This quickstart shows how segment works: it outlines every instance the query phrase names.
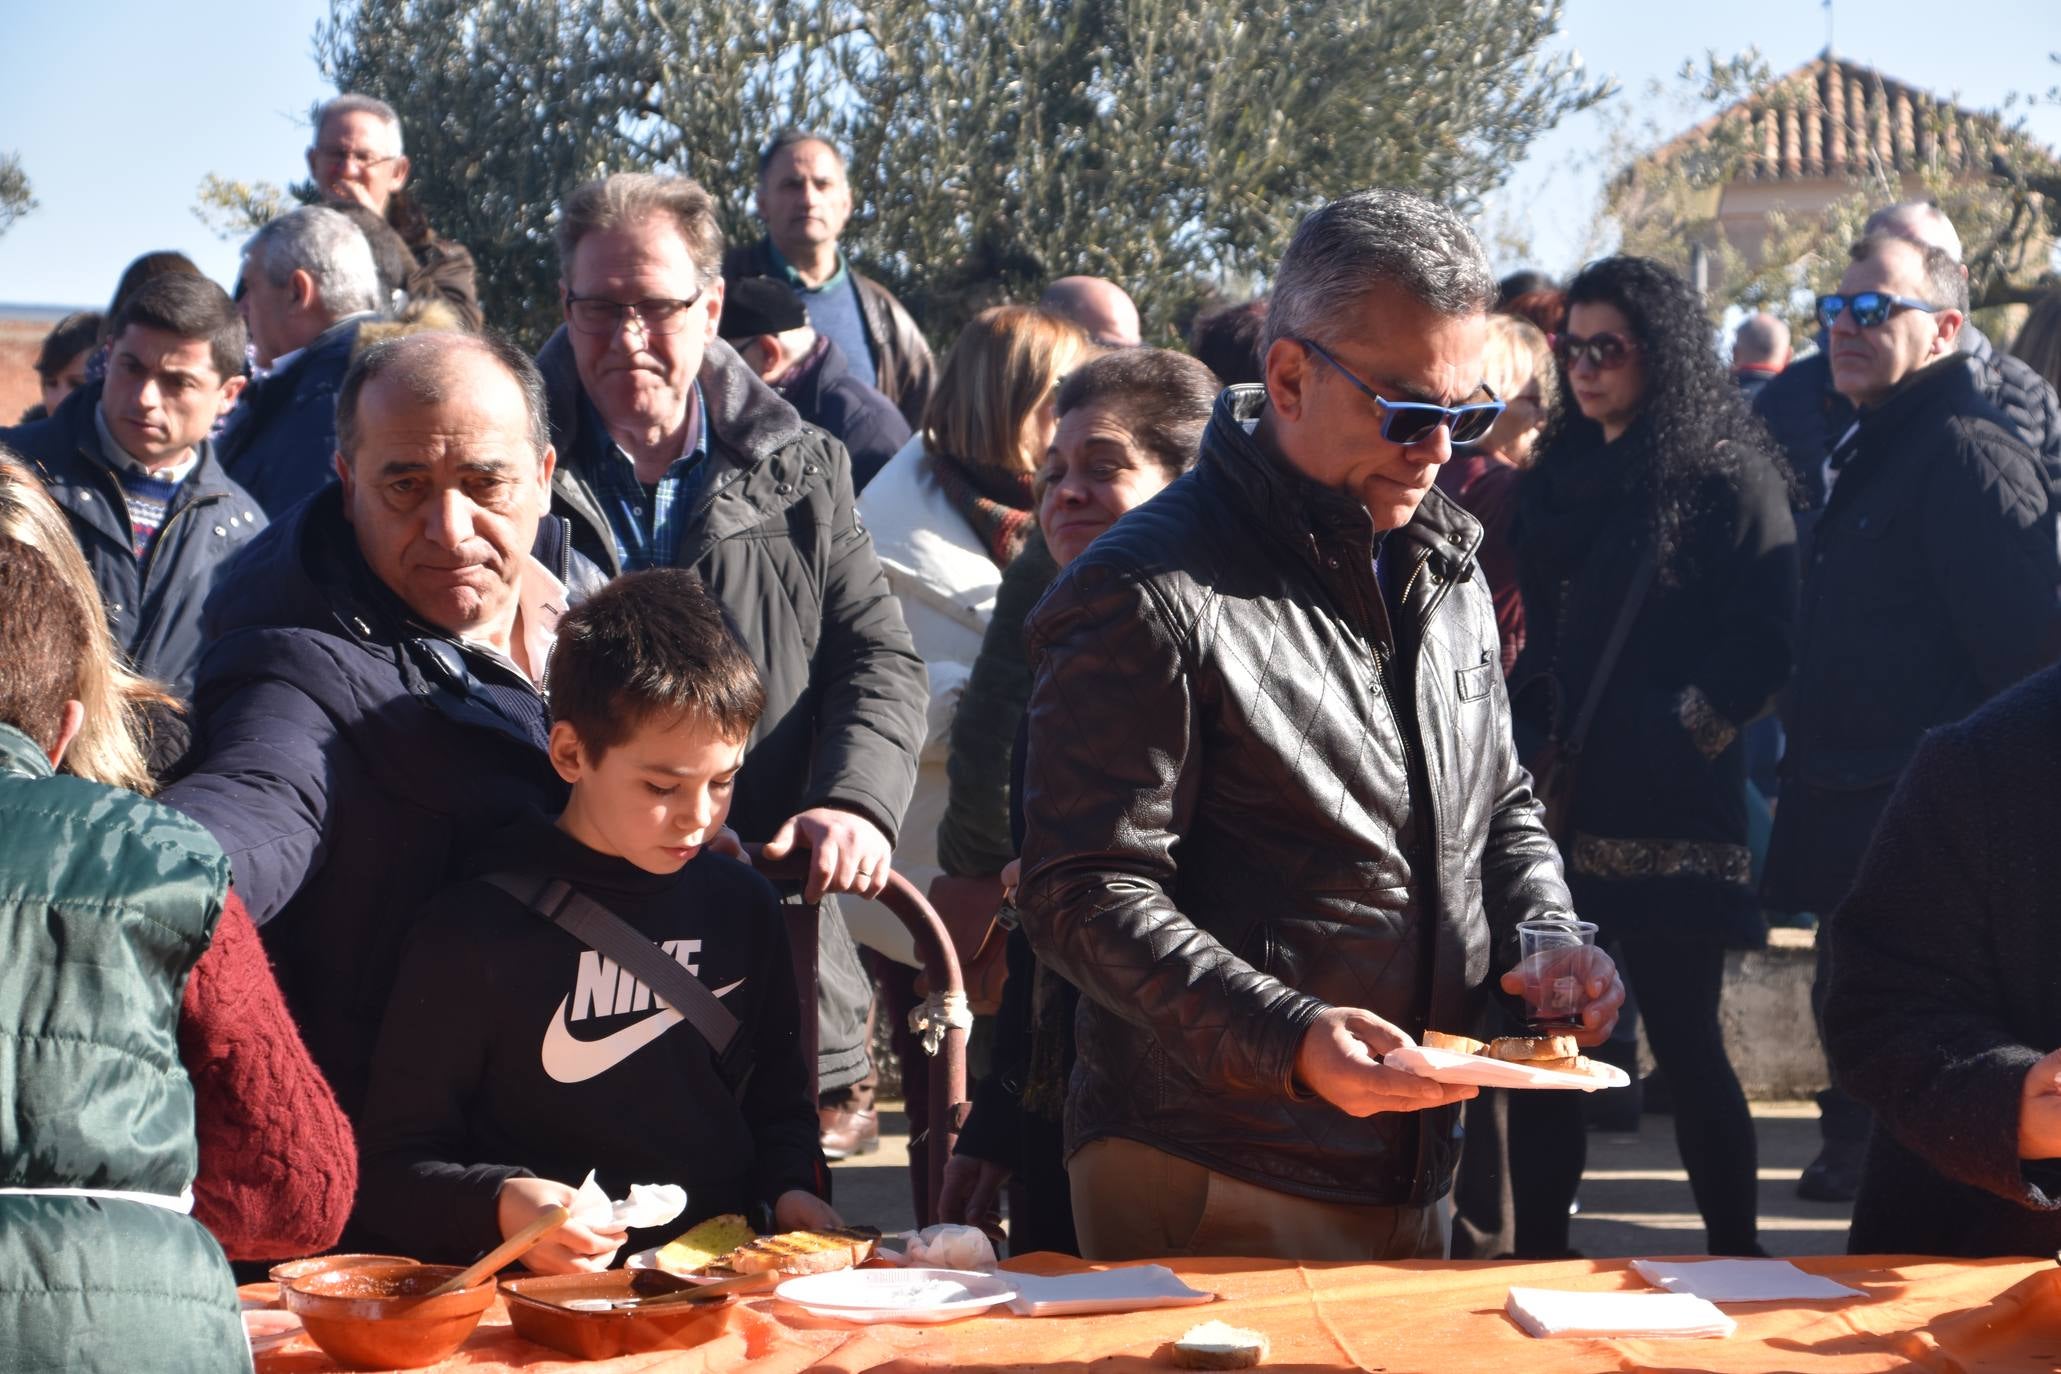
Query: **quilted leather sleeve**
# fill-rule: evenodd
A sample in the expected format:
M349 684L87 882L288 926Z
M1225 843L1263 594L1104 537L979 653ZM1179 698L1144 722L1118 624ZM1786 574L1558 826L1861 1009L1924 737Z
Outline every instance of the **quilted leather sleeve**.
M1175 848L1193 819L1201 762L1197 684L1184 658L1182 636L1152 591L1130 572L1090 556L1065 573L1031 619L1028 636L1035 670L1025 791L1024 882L1017 902L1035 952L1106 1010L1150 1032L1167 1056L1207 1088L1235 1094L1290 1094L1295 1054L1307 1027L1325 1005L1250 966L1182 912L1168 893L1176 876Z

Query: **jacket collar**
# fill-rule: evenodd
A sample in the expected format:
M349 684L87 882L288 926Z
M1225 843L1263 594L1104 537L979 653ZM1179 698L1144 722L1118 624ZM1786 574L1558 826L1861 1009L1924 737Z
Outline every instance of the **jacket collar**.
M11 725L0 723L0 775L24 776L35 779L53 776L55 771L44 751L22 731Z
M1955 413L1988 408L1978 373L1981 364L1974 355L1955 352L1910 374L1877 405L1859 410L1859 425L1864 436L1896 432L1927 411L1936 408Z
M1365 508L1350 495L1311 480L1264 447L1246 426L1257 422L1268 401L1264 385L1250 384L1231 387L1220 394L1203 445L1201 462L1219 472L1242 493L1255 517L1269 532L1291 543L1308 558L1320 547L1337 544L1371 553L1377 543L1411 567L1428 555L1437 560L1442 578L1461 578L1484 537L1481 525L1435 486L1426 492L1411 520L1378 541Z

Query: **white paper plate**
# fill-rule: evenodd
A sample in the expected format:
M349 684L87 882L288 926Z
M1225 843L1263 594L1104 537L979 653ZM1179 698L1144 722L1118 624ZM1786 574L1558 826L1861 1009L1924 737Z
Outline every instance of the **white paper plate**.
M776 1296L817 1316L855 1323L897 1322L926 1324L947 1322L974 1315L1014 1299L1018 1291L1005 1276L965 1271L923 1268L843 1270L788 1279L776 1288Z
M663 1247L654 1247L632 1254L625 1262L624 1268L634 1270L648 1270L667 1273L687 1283L699 1286L709 1284L738 1276L727 1273L713 1275L679 1273L661 1268L656 1258Z
M243 1311L243 1324L253 1353L261 1353L278 1347L294 1339L304 1330L301 1320L296 1314L277 1309L251 1309Z
M1628 1086L1631 1078L1620 1068L1592 1059L1595 1071L1591 1074L1549 1070L1453 1051L1419 1046L1385 1052L1380 1062L1438 1082L1505 1088L1570 1089L1587 1091Z

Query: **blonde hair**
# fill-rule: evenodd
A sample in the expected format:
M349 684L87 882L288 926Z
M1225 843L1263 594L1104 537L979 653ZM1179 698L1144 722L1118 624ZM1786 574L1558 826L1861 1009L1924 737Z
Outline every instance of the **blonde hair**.
M1552 365L1551 346L1545 334L1528 320L1516 316L1493 314L1487 318L1487 333L1484 352L1484 380L1500 400L1510 401L1520 393L1526 383L1536 377L1540 386L1542 411L1551 409L1555 396L1555 371Z
M1013 305L988 308L962 329L944 360L935 390L924 414L922 432L927 450L943 453L976 470L1014 475L1032 472L1043 455L1025 455L1021 449L1024 425L1066 374L1096 352L1086 333L1071 321L1030 306Z
M120 659L99 594L67 519L30 468L0 446L0 535L40 552L81 601L88 625L101 627L101 632L89 636L78 674L79 697L85 710L81 730L63 755L62 770L82 778L148 795L156 791L142 744L148 733L143 709L154 704L176 709L177 703L159 684L133 673Z

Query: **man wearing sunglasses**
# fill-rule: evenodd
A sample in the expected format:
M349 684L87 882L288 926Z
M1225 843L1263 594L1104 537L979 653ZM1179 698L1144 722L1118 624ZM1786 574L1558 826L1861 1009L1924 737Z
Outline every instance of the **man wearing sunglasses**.
M1877 233L1856 244L1838 290L1819 298L1833 382L1858 415L1826 460L1827 497L1817 520L1803 586L1796 672L1782 712L1787 738L1781 796L1766 866L1763 895L1770 909L1831 915L1845 895L1896 781L1928 729L1958 719L2061 654L2061 562L2054 511L2039 460L1984 392L1981 363L1955 347L1968 305L1966 277L1944 249L1893 233ZM1798 1184L1801 1195L1827 1201L1855 1195L1868 1126L1866 1111L1834 1091L1821 1099L1825 1147ZM1827 943L1820 941L1819 996L1827 973Z
M1475 559L1482 527L1432 486L1455 446L1481 440L1503 408L1483 382L1486 309L1496 288L1477 242L1452 212L1401 192L1362 191L1306 217L1276 272L1263 345L1265 383L1224 391L1192 471L1100 537L1056 582L1026 629L1035 671L1025 777L1027 833L1018 908L1038 956L1083 991L1066 1119L1076 1232L1091 1258L1234 1254L1365 1261L1442 1255L1435 1203L1451 1184L1455 1106L1475 1091L1413 1074L1380 1058L1432 1030L1467 1033L1496 991L1517 992L1512 943L1519 919L1571 908L1558 857L1512 748L1493 605ZM1624 992L1608 959L1591 950L1573 970L1582 1006L1576 1038L1592 1045L1608 1034Z

